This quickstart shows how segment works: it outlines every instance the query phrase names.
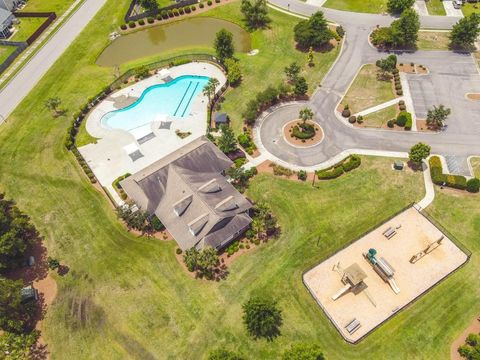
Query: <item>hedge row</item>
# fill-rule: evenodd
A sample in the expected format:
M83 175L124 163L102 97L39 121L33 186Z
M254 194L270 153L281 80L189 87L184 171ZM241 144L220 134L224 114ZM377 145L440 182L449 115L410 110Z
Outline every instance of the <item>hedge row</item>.
M411 113L405 111L401 111L397 117L396 122L397 125L401 127L404 127L405 130L411 130L413 123L413 121Z
M78 162L87 176L91 182L92 183L96 183L97 181L94 174L93 173L83 157L80 153L77 148L73 148L72 151L76 158Z
M318 171L317 170L316 174L318 178L323 180L332 179L336 178L342 175L343 173L351 171L357 168L361 165L361 158L357 155L352 155L347 158L341 162L327 169Z
M432 156L429 160L430 170L433 183L439 185L446 186L462 190L467 190L467 181L464 176L458 175L444 174L442 164L440 158L437 156Z
M128 196L127 195L120 184L120 182L130 176L132 175L129 173L127 173L119 177L113 182L113 186L121 198L122 200L126 200Z

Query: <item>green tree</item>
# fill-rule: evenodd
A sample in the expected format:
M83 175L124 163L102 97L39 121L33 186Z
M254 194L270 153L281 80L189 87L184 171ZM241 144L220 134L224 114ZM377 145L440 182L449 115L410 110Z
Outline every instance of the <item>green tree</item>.
M270 21L268 14L268 9L266 0L242 0L241 5L241 11L244 16L248 26L252 29L262 28L266 26Z
M225 65L227 69L227 78L230 85L234 86L239 84L241 80L242 76L241 70L239 64L235 59L230 58L225 60Z
M221 128L221 135L218 139L218 146L220 150L226 154L234 152L237 148L237 140L234 133L232 129L226 125L222 125Z
M443 105L439 105L438 107L433 105L433 109L429 109L427 113L427 117L426 122L428 126L430 126L438 128L443 128L445 122L448 117L451 113L451 109L447 108Z
M57 97L52 97L54 98L48 98L45 102L45 107L51 111L53 112L53 114L55 117L59 115L60 113L59 108L61 104L61 99Z
M384 78L388 75L386 74L393 72L396 67L397 63L397 59L396 55L389 55L387 58L378 60L375 65L380 69L381 73L381 77Z
M216 33L216 37L214 42L214 46L217 56L222 63L227 59L232 58L234 53L233 34L226 29L222 29Z
M314 59L313 48L314 47L310 46L307 56L307 63L310 67L314 66Z
M266 338L270 340L280 335L280 327L282 324L282 312L277 306L277 302L272 299L264 297L251 297L243 306L243 320L249 334L255 338Z
M192 272L196 270L198 266L198 261L200 253L199 252L195 247L189 248L191 249L186 250L183 256L184 262L187 268L190 272Z
M210 108L211 106L217 90L217 88L220 84L218 79L212 77L209 80L202 90L203 95L207 97L209 106Z
M140 4L145 10L149 11L153 11L158 10L158 4L156 0L140 0Z
M29 322L34 311L34 307L30 304L22 304L21 291L23 284L21 280L15 281L0 277L0 330L18 333L23 332L26 326Z
M469 49L473 49L475 47L474 43L480 34L480 14L474 13L469 16L461 19L458 23L453 26L450 36L451 46L455 48Z
M412 146L409 152L409 159L416 165L420 165L423 160L427 158L430 154L431 148L429 145L422 143L417 143L416 145Z
M314 115L313 111L309 108L304 108L299 111L299 116L300 118L304 123L309 120L312 120Z
M387 4L387 8L390 13L395 14L399 14L401 13L407 9L411 8L415 2L415 0L388 0Z
M295 40L301 48L307 49L310 47L317 48L322 46L328 43L334 36L332 32L328 27L328 24L322 12L318 11L312 15L309 19L301 21L294 27L294 36Z
M197 268L200 275L210 280L214 278L214 272L216 268L219 264L219 259L217 251L213 248L208 246L201 250L198 257Z
M284 71L287 77L287 80L292 83L296 80L301 70L299 65L295 62L294 62L289 65L290 66L285 67Z
M235 352L223 349L218 349L211 351L208 357L208 360L245 360L245 358Z
M308 85L306 79L303 77L298 77L295 82L294 85L294 94L297 96L305 96L308 90Z
M31 355L31 350L37 341L39 336L39 331L35 330L26 334L20 334L11 332L7 332L1 335L0 336L0 354L8 354L6 357L2 357L2 359L9 360L19 360L36 359L37 357Z
M285 351L282 357L282 360L324 360L325 358L319 346L315 344L310 344L300 343L292 346L289 350Z
M399 19L394 21L390 26L392 39L392 43L394 47L415 47L418 37L418 32L420 28L420 24L419 17L416 11L412 9L406 9L401 15Z
M134 210L135 208L132 203L116 207L117 217L123 220L127 226L129 230L133 229L139 231L143 234L151 234L153 230L149 221L148 220L150 216L148 212L138 209Z
M21 212L15 205L13 201L5 199L3 194L0 194L0 270L12 269L18 266L23 258L26 250L39 236L38 232L30 221L29 217Z

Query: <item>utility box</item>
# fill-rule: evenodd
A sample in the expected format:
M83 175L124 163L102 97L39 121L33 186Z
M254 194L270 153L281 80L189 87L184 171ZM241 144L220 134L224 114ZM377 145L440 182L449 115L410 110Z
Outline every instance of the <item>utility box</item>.
M404 166L404 163L401 161L395 161L393 166L394 166L395 171L396 170L403 170Z

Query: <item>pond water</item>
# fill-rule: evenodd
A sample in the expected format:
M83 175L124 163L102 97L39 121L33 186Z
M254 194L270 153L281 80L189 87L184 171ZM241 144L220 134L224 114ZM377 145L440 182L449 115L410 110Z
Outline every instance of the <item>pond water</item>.
M113 66L141 58L160 54L162 52L176 49L192 47L212 47L213 45L216 33L223 28L229 31L233 34L233 38L236 52L249 52L251 45L250 35L241 27L233 23L224 20L206 17L202 18L197 17L149 28L120 37L113 41L102 53L97 60L97 64L101 66Z

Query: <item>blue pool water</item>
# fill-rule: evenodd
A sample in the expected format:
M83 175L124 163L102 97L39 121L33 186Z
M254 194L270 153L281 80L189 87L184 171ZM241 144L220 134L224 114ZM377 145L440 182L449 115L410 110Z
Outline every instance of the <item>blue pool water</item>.
M208 77L187 75L176 78L165 84L154 85L146 89L138 100L130 106L107 113L102 117L101 122L103 125L114 129L131 130L145 125L154 121L159 114L164 114L175 117L181 118L189 116L192 102L195 98L203 89L209 79Z

